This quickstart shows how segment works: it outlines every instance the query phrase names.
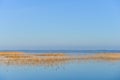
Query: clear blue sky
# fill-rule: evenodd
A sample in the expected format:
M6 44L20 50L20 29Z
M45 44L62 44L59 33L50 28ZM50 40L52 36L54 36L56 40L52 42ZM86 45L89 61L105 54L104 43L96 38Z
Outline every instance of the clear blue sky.
M0 0L0 49L120 49L120 1L118 0Z

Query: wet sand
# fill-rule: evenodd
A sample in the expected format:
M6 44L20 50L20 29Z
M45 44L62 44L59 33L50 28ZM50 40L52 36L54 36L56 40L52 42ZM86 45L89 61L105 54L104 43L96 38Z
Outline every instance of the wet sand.
M57 53L51 54L53 53L49 54L51 53L37 54L31 54L20 52L0 52L0 64L15 65L42 65L51 66L55 65L64 64L68 62L78 60L78 61L87 60L95 60L110 61L119 61L120 59L120 53L101 53L97 54L96 52L96 54L82 55L83 54L79 55L69 55L62 53Z

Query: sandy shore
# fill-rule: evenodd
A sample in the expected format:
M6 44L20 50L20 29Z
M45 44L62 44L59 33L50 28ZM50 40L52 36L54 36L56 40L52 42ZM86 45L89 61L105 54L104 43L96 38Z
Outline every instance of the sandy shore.
M63 53L49 54L45 53L47 54L30 54L26 53L28 54L21 52L0 52L0 62L1 64L14 65L14 64L17 65L29 65L27 64L32 65L53 65L62 64L70 61L77 60L98 60L113 61L117 61L115 60L119 61L120 59L120 53L101 53L97 54L85 55L67 55Z

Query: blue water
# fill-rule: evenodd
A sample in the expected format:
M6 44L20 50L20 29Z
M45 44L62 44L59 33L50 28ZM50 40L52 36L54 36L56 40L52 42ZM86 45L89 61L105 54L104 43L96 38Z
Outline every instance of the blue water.
M73 61L63 64L51 66L38 65L24 65L20 66L16 65L0 65L0 80L120 80L120 61L114 61L116 62L108 61ZM95 53L106 52L106 51L76 51L72 51L68 50L70 51L62 51L68 54L71 53ZM50 51L41 50L35 51L28 51L24 50L26 51L20 51L22 52L35 53L39 53L54 52L50 50ZM108 51L107 52L111 52L112 51ZM117 52L119 51L115 51L113 52ZM60 50L58 51L62 52ZM56 53L56 51L54 51L55 53Z
M89 53L87 54L91 53L89 54L96 53L110 53L108 52L113 53L120 53L120 50L0 50L3 51L11 51L15 52L13 51L19 52L32 53L39 53L37 54L44 53L60 53L73 54L73 53L76 54L82 54L83 53L84 54Z

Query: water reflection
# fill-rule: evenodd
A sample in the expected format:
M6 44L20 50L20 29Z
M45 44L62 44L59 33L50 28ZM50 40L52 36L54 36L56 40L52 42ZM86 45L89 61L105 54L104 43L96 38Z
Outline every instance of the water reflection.
M32 54L17 52L0 52L0 80L120 80L119 74L120 70L119 71L120 66L120 62L119 64L120 58L120 54L118 53L109 53L103 54L105 53L98 54L82 55L84 54L78 55L72 54L70 55L62 53L50 54ZM2 65L4 66L1 66Z
M81 61L88 61L92 60L103 61L107 61L112 62L119 61L120 59L120 54L118 53L112 54L114 53L108 53L104 54L104 53L99 54L85 55L67 55L62 53L50 54L27 54L19 52L0 52L0 64L11 65L30 65L34 66L32 65L47 66L56 66L66 64L70 62L76 61L80 62Z

